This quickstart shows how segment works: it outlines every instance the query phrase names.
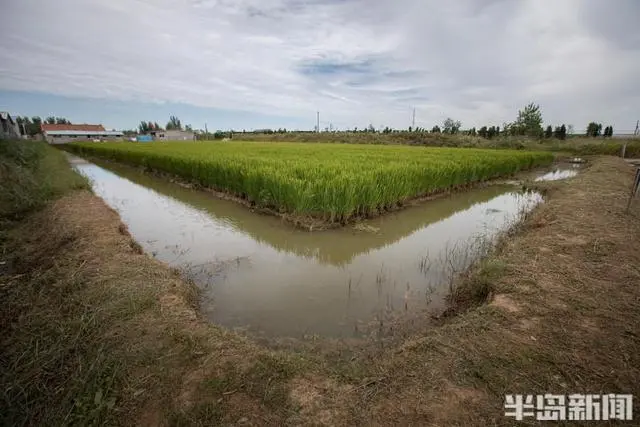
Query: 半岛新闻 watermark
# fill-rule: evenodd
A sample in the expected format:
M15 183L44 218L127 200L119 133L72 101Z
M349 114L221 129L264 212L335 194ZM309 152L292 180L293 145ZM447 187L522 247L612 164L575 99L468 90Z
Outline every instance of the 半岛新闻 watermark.
M554 394L534 395L510 394L505 396L505 416L512 417L519 421L528 418L544 421L568 421L633 420L633 396L629 394L580 394L558 395Z

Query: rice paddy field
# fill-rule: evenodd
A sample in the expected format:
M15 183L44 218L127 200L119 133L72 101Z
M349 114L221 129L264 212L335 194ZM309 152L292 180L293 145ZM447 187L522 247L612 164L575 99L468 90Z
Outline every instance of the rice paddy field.
M104 143L82 142L70 144L65 148L74 153L102 158L175 175L190 182L230 194L256 205L282 214L319 219L328 223L343 223L354 218L375 215L398 206L411 199L482 181L510 175L520 171L551 163L554 155L546 152L477 149L408 147L410 146L316 144L260 142L165 142L143 143L121 142Z

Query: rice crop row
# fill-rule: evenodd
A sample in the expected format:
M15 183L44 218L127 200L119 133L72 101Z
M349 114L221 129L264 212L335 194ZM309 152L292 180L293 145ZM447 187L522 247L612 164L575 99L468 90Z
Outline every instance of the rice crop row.
M416 197L471 183L508 175L539 165L551 163L553 157L550 153L502 150L323 144L241 142L190 142L136 143L126 142L100 143L82 142L68 145L69 151L145 167L153 170L170 173L192 182L246 199L258 206L297 216L311 216L329 222L343 222L353 217L368 216L390 208Z

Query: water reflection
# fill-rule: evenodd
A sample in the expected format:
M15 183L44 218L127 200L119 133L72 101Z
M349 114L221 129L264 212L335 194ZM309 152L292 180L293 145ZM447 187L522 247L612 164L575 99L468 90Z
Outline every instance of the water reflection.
M189 270L204 289L205 299L203 310L212 321L232 327L246 327L269 335L290 336L317 334L328 336L346 336L365 334L396 317L443 305L451 273L463 268L482 252L483 242L517 219L519 213L530 209L542 199L536 193L515 193L512 187L489 187L447 197L364 222L356 227L312 233L295 229L276 218L253 213L245 207L229 201L219 200L204 192L189 189L142 173L134 169L111 164L102 167L76 159L73 166L92 180L94 191L118 212L134 237L147 252L168 263Z
M540 176L535 179L536 182L545 181L553 181L565 179L569 178L574 177L578 174L578 170L580 166L579 164L574 164L571 169L557 169L553 171L544 174L544 175Z

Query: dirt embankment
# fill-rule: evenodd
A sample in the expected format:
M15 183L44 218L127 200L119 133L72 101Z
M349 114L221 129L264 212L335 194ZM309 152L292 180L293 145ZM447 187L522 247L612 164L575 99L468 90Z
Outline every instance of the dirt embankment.
M396 347L353 355L346 349L320 355L303 352L270 351L227 330L206 324L194 308L195 290L165 266L141 253L114 212L87 191L74 191L16 224L1 241L0 291L2 304L1 373L3 424L26 424L223 425L512 425L514 420L503 417L504 393L640 393L640 200L624 213L633 171L621 159L597 157L589 168L572 180L549 184L548 201L540 206L485 265L492 270L479 272L492 290L490 302L430 326Z

